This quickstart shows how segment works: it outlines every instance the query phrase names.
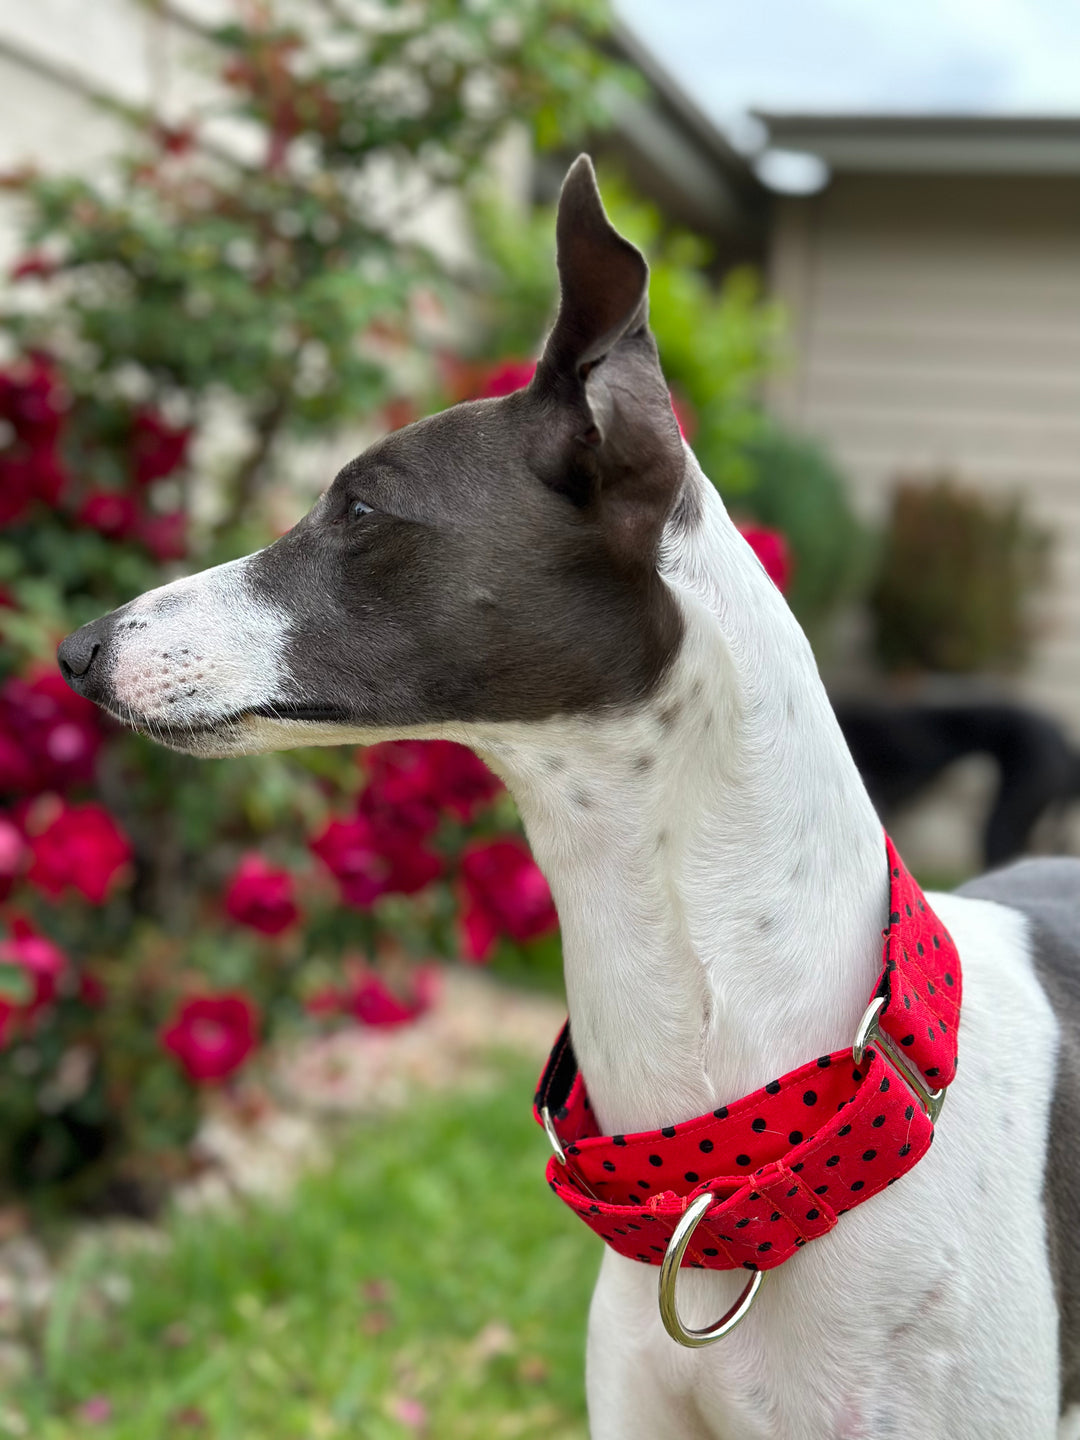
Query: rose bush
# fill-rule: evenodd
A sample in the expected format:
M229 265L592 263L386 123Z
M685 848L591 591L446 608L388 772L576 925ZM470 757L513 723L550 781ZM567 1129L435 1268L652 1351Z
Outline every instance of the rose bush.
M64 686L54 666L55 646L66 632L179 573L217 563L271 540L276 519L307 507L283 488L294 442L345 424L399 424L449 399L432 356L431 315L445 328L476 311L475 290L366 202L357 175L399 170L436 195L469 182L511 121L548 144L601 117L597 97L617 70L587 38L605 24L594 0L490 1L482 26L449 0L351 18L323 7L279 9L269 0L203 37L219 61L220 86L205 110L178 121L133 111L132 153L99 179L25 171L0 178L19 199L26 244L0 292L0 1095L0 1189L143 1208L183 1171L205 1088L245 1086L263 1046L292 1026L408 1024L435 1001L434 958L460 956L461 906L473 905L463 855L519 833L516 817L498 782L472 754L448 742L400 742L363 752L319 751L199 763L122 730ZM484 881L485 956L540 944L556 920L542 880L515 838L515 867L505 866L530 919ZM264 150L256 164L203 133L226 111ZM398 108L385 95L391 73L423 101Z

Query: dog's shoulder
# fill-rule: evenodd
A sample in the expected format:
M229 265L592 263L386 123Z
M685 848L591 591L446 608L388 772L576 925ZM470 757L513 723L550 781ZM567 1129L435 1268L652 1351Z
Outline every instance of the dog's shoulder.
M1059 1302L1062 1409L1080 1403L1080 1174L1074 1161L1080 1138L1080 859L1048 858L1022 861L963 885L957 893L964 897L991 901L1022 913L1027 919L1031 963L1058 1021L1056 1074L1050 1113L1045 1180L1045 1198L1049 1246Z
M1022 912L1031 923L1033 960L1044 983L1054 977L1080 1007L1080 858L1040 858L1021 861L968 882L956 891L960 896L991 901Z

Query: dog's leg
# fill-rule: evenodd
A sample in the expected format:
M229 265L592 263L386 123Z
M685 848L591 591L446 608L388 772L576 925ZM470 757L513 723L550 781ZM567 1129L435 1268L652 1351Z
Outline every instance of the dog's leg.
M683 1371L697 1357L679 1350L661 1330L654 1300L657 1271L645 1270L607 1250L590 1309L586 1377L591 1440L717 1440L716 1432L704 1424Z

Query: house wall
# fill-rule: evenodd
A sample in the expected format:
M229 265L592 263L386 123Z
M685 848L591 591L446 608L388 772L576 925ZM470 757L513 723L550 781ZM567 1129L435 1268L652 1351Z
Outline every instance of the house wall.
M817 197L776 201L770 264L772 289L788 310L791 326L790 362L772 384L769 400L778 414L824 441L852 481L855 504L868 519L882 519L897 475L947 468L992 495L1023 493L1032 515L1054 536L1051 583L1038 611L1039 636L1030 669L1015 681L1017 695L1059 717L1080 740L1080 187L1075 178L926 177L841 174Z

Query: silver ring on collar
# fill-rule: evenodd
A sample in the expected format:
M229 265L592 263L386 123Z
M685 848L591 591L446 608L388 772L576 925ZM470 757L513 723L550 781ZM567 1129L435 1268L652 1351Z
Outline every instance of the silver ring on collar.
M682 1260L698 1224L717 1198L710 1192L705 1192L693 1201L681 1218L671 1238L660 1270L659 1283L659 1305L661 1317L668 1334L678 1343L689 1348L701 1348L725 1337L743 1320L753 1306L767 1272L759 1270L754 1273L739 1298L728 1312L715 1325L701 1329L692 1329L684 1326L678 1314L676 1299L676 1284Z

